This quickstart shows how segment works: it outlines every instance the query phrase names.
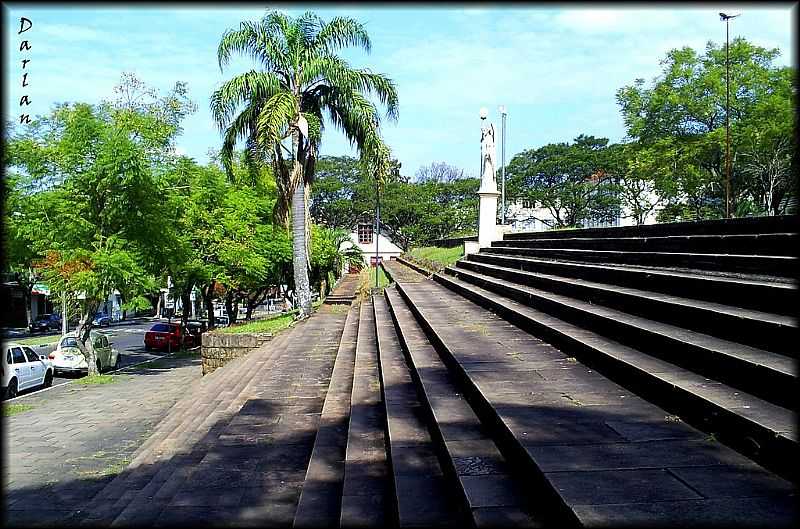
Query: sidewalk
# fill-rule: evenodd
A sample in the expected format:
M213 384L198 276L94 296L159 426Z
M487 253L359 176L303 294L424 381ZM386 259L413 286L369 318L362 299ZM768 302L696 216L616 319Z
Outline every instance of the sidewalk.
M115 383L103 385L66 384L50 391L64 393L57 400L50 395L32 395L22 404L31 405L32 409L4 418L6 430L4 488L4 526L30 527L35 526L74 525L84 514L84 505L118 473L127 465L131 455L150 434L155 426L192 383L200 379L200 358L178 358L161 360L125 371Z

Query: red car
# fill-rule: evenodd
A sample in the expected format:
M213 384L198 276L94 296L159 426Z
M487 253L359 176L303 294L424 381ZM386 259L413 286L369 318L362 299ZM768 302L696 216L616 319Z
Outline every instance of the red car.
M179 350L182 346L193 347L195 339L193 335L186 332L179 323L156 323L145 334L144 339L145 351L156 349Z

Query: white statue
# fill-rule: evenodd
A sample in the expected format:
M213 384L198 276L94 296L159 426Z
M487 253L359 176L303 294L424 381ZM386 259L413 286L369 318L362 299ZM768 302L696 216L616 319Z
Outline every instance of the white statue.
M497 191L496 176L496 171L495 128L490 122L488 126L482 126L481 131L481 191Z

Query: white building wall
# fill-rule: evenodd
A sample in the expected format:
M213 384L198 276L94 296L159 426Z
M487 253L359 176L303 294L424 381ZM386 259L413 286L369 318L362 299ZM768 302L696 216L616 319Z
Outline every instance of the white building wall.
M365 244L358 242L358 234L356 230L350 232L350 240L343 243L339 248L343 250L355 246L360 248L363 254L365 266L369 266L371 258L375 256L376 252L376 238L374 234L372 243ZM385 261L400 256L404 251L382 233L377 237L377 245L378 255Z
M537 207L524 207L523 199L517 199L516 201L508 204L506 216L508 222L512 227L512 231L544 231L550 229L555 221L555 219L547 208ZM588 222L584 227L596 227L629 226L635 225L635 221L630 215L630 210L623 206L620 217L611 222L604 222L596 223ZM657 215L660 208L657 208L646 216L644 224L655 224ZM653 193L649 198L654 201L655 197Z

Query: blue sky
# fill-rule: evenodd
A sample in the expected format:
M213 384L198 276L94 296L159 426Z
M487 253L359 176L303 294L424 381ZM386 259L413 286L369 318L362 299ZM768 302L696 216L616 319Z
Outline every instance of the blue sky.
M781 48L780 64L795 64L792 19L797 16L797 4L657 4L655 8L574 4L511 4L499 7L479 4L396 7L388 5L281 4L274 6L294 16L310 9L327 19L338 14L353 17L366 24L372 43L372 53L354 50L343 53L352 65L387 74L397 85L400 103L399 122L383 124L385 138L403 167L402 172L411 177L421 165L443 161L476 175L479 156L479 108L486 106L499 129L498 105L508 107L506 156L552 142L569 141L581 133L621 140L625 131L615 98L616 90L640 77L649 80L660 73L659 61L669 49L688 45L702 52L708 40L724 44L725 28L717 12L743 13L731 23L731 38L741 36L761 46ZM221 74L215 58L221 33L243 21L261 18L266 8L251 4L223 8L204 4L183 9L174 4L164 7L81 5L74 7L6 3L3 7L12 30L6 32L5 81L6 107L12 118L16 118L20 96L29 94L31 114L46 114L55 102L109 100L122 71L132 71L145 82L165 92L177 81L186 81L199 110L185 121L183 135L177 140L179 150L205 164L208 148L220 148L221 138L208 109L209 95L226 79L253 66L247 59L236 60ZM322 155L355 154L342 134L329 127L323 140ZM31 52L19 53L19 16L32 18L34 27L24 34L32 44ZM30 58L27 89L20 87L22 58Z

